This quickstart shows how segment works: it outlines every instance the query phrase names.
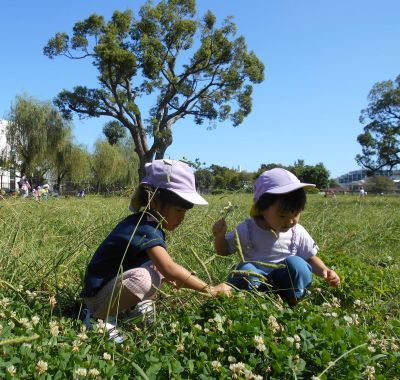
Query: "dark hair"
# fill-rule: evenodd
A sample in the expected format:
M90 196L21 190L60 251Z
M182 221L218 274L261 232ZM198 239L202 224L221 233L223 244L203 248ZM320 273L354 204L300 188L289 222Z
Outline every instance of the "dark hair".
M299 212L304 210L306 202L306 194L303 188L301 188L291 192L283 194L276 194L264 193L255 204L257 210L262 211L267 209L275 203L279 202L282 211L287 212Z
M149 204L150 200L158 200L164 205L168 205L170 206L182 208L186 210L193 208L194 204L183 199L173 192L169 190L161 188L156 189L152 186L148 185L141 185L143 191L139 192L140 197L139 199L140 205L145 207Z

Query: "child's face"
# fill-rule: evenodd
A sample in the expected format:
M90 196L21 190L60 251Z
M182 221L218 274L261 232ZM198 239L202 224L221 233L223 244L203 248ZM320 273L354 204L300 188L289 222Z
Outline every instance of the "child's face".
M287 231L299 222L300 216L300 211L293 212L283 211L281 206L279 202L276 202L269 207L261 212L262 217L263 217L267 227L271 228L277 233L281 232L285 232Z
M161 211L161 213L164 218L162 222L162 227L168 231L172 231L178 227L182 222L184 220L185 216L187 210L183 208L175 206L164 206Z

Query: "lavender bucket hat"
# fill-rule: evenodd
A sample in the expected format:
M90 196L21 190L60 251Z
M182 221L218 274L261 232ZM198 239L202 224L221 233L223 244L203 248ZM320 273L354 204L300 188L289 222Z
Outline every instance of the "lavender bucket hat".
M256 180L253 187L253 199L254 203L250 211L250 216L256 216L259 214L257 210L255 205L259 199L264 193L275 194L286 194L301 188L311 187L315 187L315 184L306 183L302 183L296 176L287 170L280 168L273 168L275 169L268 170L262 173Z
M129 207L131 211L137 211L139 207L139 196L142 184L147 184L157 188L162 188L171 191L183 199L195 205L208 205L207 201L196 192L195 179L192 169L185 163L179 160L159 159L145 165L146 175L140 183L139 187L133 196Z

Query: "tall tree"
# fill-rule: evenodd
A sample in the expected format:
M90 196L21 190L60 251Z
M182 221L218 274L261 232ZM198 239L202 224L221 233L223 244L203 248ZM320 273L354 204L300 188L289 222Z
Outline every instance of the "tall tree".
M360 122L366 124L363 133L359 135L357 139L362 148L362 154L356 155L356 160L358 164L374 172L384 168L391 170L400 163L400 74L395 81L390 80L376 83L371 90L368 96L369 103L367 108L361 111Z
M116 144L122 139L126 136L125 128L117 121L115 120L106 123L103 128L103 132L107 139L110 145L114 145Z
M69 121L63 118L57 109L49 102L42 102L26 95L16 96L15 102L11 107L9 114L6 134L15 160L15 166L19 168L21 172L25 173L29 176L35 176L41 178L51 167L54 155L59 146L70 133L71 126Z
M145 163L155 158L162 158L173 141L172 128L173 124L186 116L193 116L196 123L201 124L207 119L210 123L230 119L235 127L252 111L252 83L260 83L264 78L264 66L254 53L248 51L245 40L242 36L236 37L236 26L229 17L219 28L216 23L216 18L209 10L199 22L196 13L195 0L161 0L155 5L149 1L139 10L139 19L134 18L131 9L124 12L115 11L110 21L106 23L103 17L95 14L83 21L75 23L71 39L66 33L57 33L44 48L44 54L51 58L62 55L71 58L91 58L98 71L99 88L77 86L71 91L65 90L60 93L55 102L66 117L75 112L81 117L109 116L120 122L131 134L140 163L139 178L143 176ZM143 95L153 96L155 105L149 110L148 117L144 118L138 100Z
M107 141L99 140L96 143L96 148L92 160L92 168L94 177L94 181L97 191L107 190L112 187L125 184L126 174L125 158L121 153L121 152L116 145L110 145Z

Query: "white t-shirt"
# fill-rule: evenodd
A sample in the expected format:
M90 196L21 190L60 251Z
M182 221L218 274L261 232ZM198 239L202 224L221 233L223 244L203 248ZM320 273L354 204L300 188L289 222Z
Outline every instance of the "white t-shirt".
M282 232L277 235L270 231L263 229L258 226L253 218L248 218L236 227L239 237L244 259L251 262L255 261L275 264L281 262L289 256L296 255L301 257L306 260L316 255L319 248L306 230L301 225L297 224L286 232ZM228 244L230 252L233 253L237 251L234 230L227 234L225 238ZM264 267L261 265L254 264L268 273L274 269Z

